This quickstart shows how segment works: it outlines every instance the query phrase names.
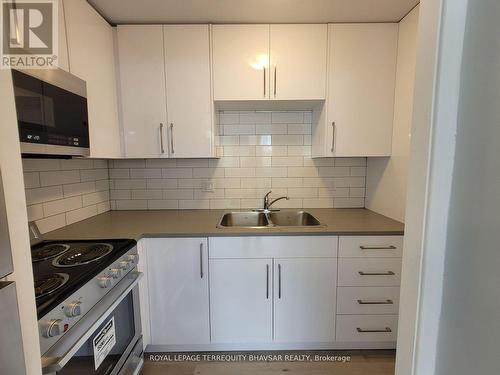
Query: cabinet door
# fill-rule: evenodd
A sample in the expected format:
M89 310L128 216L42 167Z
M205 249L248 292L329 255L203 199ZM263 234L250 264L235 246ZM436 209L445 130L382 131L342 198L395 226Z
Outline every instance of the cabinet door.
M335 312L336 290L336 272L337 268L336 259L332 258L317 258L313 259L303 258L291 258L287 259L274 259L274 341L279 342L335 342Z
M167 142L167 125L165 81L165 71L163 45L163 35L162 26L154 25L126 25L117 27L117 35L120 77L122 121L125 153L126 157L150 158L168 157Z
M271 99L284 100L298 100L305 99L310 100L325 99L326 95L327 69L327 25L323 24L272 24L270 28L271 84Z
M328 116L326 156L390 156L392 147L392 130L393 120L398 24L341 24L329 25L329 40L330 46ZM333 148L329 147L333 136Z
M68 72L69 72L69 59L68 55L66 29L65 20L64 5L63 0L58 0L58 67Z
M210 301L211 323L211 337L213 343L267 343L272 341L272 259L210 259Z
M70 72L86 81L87 89L90 142L90 156L108 158L121 157L121 140L118 116L117 95L115 69L115 60L112 27L84 0L65 0L64 7L66 21Z
M269 98L269 25L213 25L213 64L214 100L261 100Z
M165 64L166 74L167 101L169 140L169 148L170 156L180 158L213 157L213 119L211 94L209 25L169 25L164 27Z
M208 344L210 340L209 329L208 268L207 240L203 238L190 239L183 238L181 239L148 239L146 244L148 261L148 281L151 331L151 344L158 345Z

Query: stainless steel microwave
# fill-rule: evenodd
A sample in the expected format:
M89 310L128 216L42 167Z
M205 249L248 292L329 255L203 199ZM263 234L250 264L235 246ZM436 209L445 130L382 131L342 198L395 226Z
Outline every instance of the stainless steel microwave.
M21 144L21 153L26 154L70 156L89 156L90 147L86 85L85 81L61 69L54 70L36 70L24 71L12 70L19 135Z

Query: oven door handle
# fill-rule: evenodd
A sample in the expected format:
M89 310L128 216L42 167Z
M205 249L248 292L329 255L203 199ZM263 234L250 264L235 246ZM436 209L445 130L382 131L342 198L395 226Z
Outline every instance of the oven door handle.
M132 271L104 296L102 300L88 312L82 320L81 320L69 331L52 347L42 356L42 370L43 374L50 374L61 370L86 341L94 334L96 329L104 322L118 305L138 283L143 276L141 272Z

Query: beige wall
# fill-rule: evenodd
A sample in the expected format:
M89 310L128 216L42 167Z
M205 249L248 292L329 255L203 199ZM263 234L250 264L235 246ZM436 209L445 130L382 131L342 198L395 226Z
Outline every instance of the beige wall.
M379 213L404 222L406 197L411 124L412 120L414 83L416 58L416 48L419 6L412 11L400 22L399 31L395 99L392 153L391 158L368 158L366 207Z
M32 270L29 237L28 233L26 203L24 191L23 175L18 134L12 83L10 71L0 70L0 128L2 132L0 139L0 160L9 225L9 231L13 256L14 273L8 276L9 280L15 281L18 294L18 302L19 308L27 374L32 375L41 374L40 351L39 344Z

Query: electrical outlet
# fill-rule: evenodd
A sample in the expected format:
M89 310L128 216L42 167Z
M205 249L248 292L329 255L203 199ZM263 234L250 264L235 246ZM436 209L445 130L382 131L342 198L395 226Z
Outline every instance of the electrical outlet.
M205 182L204 180L202 187L203 191L208 192L214 192L214 183L212 181L208 180L206 180Z

